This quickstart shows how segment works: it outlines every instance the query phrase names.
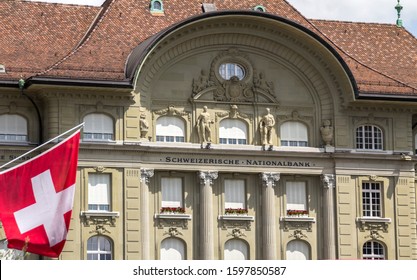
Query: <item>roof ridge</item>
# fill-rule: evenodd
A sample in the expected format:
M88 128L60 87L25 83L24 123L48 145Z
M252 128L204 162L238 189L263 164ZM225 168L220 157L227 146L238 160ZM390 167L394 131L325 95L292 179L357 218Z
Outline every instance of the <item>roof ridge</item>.
M348 23L349 24L372 25L382 25L387 26L396 27L396 24L392 23L371 22L359 21L340 20L334 19L316 19L312 18L308 20L310 21L325 22Z
M110 9L110 8L115 1L111 0L105 0L95 18L86 32L77 45L69 53L59 60L44 70L32 76L33 77L44 75L49 72L51 71L61 64L74 55L88 42L91 37L92 33L97 29L99 25L103 20L103 19Z
M366 68L372 71L396 82L406 87L408 87L412 89L417 91L417 87L412 86L402 81L374 68L368 65L356 58L354 56L347 52L341 47L332 40L317 27L314 23L309 21L312 25L317 31L321 35L334 45L339 51L357 63Z

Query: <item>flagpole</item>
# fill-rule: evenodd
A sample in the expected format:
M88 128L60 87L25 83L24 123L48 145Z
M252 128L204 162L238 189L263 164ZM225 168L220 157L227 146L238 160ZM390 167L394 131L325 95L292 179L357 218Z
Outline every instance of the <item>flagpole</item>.
M12 163L29 154L37 150L54 141L71 132L80 128L84 126L84 122L76 126L57 136L40 145L29 151L6 163L4 165L0 166L0 169L2 169Z

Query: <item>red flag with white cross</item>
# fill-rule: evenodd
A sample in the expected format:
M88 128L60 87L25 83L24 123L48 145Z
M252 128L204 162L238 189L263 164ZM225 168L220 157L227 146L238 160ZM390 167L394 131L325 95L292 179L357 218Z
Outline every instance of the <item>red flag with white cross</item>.
M26 251L48 257L58 257L62 251L67 237L74 199L80 131L78 131L65 140L41 154L29 160L10 169L0 173L0 216L6 235L9 248L21 250L26 245Z

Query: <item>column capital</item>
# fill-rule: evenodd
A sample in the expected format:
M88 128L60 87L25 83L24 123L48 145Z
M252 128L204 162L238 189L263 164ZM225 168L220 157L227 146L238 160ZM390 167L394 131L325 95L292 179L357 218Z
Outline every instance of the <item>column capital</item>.
M141 182L149 183L149 179L154 176L154 169L143 168L139 169L141 170L141 179L140 177Z
M210 185L214 182L212 181L218 178L218 172L216 171L199 171L199 175L201 182L201 184L206 185L206 184L210 184Z
M335 188L335 175L333 174L323 174L322 173L321 178L323 185L323 187L327 189Z
M275 183L280 180L280 173L268 172L264 172L260 174L260 176L262 180L263 184L268 185L270 182L272 186L275 186Z

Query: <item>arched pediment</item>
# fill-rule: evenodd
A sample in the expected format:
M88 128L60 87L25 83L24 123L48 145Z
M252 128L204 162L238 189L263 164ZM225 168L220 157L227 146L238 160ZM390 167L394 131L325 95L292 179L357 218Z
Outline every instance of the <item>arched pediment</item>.
M275 16L249 12L220 12L205 16L198 16L171 27L144 42L133 51L126 66L126 75L134 79L135 92L139 94L142 107L148 107L152 100L176 100L180 104L190 101L242 103L271 103L278 105L284 102L288 104L296 98L302 102L292 102L298 106L313 105L326 118L333 118L334 107L346 105L354 97L356 86L349 69L339 55L322 39L307 29L287 20ZM233 77L226 79L219 78L219 65L227 62L242 64L246 71L246 77L239 81Z

